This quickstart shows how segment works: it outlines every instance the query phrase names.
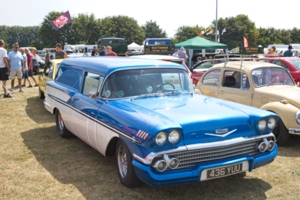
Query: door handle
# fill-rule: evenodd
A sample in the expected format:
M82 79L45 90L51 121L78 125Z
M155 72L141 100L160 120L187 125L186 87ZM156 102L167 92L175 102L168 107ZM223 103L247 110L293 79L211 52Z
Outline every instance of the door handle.
M222 90L219 91L220 94L224 94L224 91Z
M74 97L71 99L75 100L79 100L79 98L78 97Z

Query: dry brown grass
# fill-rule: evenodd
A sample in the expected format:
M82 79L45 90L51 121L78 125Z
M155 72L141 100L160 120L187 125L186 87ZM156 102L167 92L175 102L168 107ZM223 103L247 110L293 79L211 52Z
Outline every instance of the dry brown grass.
M273 163L249 173L244 178L238 175L230 177L203 182L199 184L192 184L172 186L159 188L153 188L145 184L138 188L130 189L123 187L119 182L114 158L103 156L77 138L67 139L60 138L57 134L54 121L54 116L44 109L42 102L38 97L38 88L25 88L23 94L15 90L14 99L4 99L0 95L0 199L128 199L230 199L300 199L300 137L292 137L287 146L279 148L279 155Z

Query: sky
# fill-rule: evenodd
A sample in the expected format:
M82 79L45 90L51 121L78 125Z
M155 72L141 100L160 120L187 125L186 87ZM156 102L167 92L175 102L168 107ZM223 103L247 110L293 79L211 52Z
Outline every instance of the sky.
M137 21L139 25L144 25L149 20L155 21L159 27L167 33L168 37L173 37L177 29L181 26L199 26L208 27L216 17L216 12L218 18L235 17L240 14L247 15L250 20L255 23L256 27L282 29L287 29L298 28L299 3L295 0L288 0L286 4L282 1L250 0L182 0L184 1L156 0L147 1L143 0L114 0L110 1L96 0L51 0L47 1L43 0L32 0L28 1L20 0L14 0L13 6L10 3L2 4L0 12L0 25L12 26L16 25L23 26L36 26L41 24L50 11L64 12L69 11L72 17L76 17L79 13L88 14L94 14L96 18L104 18L110 16L125 15L133 18Z

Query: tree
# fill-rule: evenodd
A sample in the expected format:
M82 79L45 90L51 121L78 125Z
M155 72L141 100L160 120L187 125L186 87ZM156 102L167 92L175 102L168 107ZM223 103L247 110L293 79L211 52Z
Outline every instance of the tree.
M148 38L166 38L167 36L166 32L159 27L155 21L149 20L151 21L146 21L146 24L141 27L144 29L145 33L145 37Z
M201 29L202 31L203 27L199 27L198 25L195 26L182 26L177 29L175 35L175 39L179 42L180 42L190 39L199 35Z
M220 42L226 44L231 48L239 47L243 46L242 44L242 40L243 36L246 36L250 47L256 47L257 45L257 41L259 36L259 32L257 30L255 26L255 23L251 21L250 20L247 15L240 14L242 15L237 15L236 17L232 17L223 19L223 18L218 19L218 24L220 35ZM213 21L212 26L215 30L215 21ZM226 31L222 36L222 31L225 27Z
M71 28L71 24L66 25L62 28L58 30L57 31L53 29L50 23L56 18L60 15L64 13L62 12L50 12L44 19L39 30L38 29L38 34L41 39L42 44L46 47L55 47L56 42L57 43L61 43L63 45L67 43L71 44L75 44L75 38L76 34L74 30Z
M73 19L71 26L71 29L76 33L75 36L75 43L78 44L95 44L95 43L98 39L99 35L98 34L100 30L99 31L99 26L100 20L95 18L94 14L89 15L83 14L79 14L78 17L74 18Z
M133 42L140 44L144 41L145 36L145 32L138 24L136 20L127 16L123 16L119 15L119 16L106 17L100 21L100 28L99 35L100 37L111 36L124 38L127 42L127 44L129 44Z

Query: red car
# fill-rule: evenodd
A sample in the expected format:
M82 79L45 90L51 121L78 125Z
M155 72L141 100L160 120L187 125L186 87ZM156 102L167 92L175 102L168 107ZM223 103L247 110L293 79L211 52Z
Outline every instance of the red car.
M193 84L197 85L197 83L201 76L210 68L215 64L225 62L225 60L223 59L218 60L216 59L212 59L208 60L204 60L197 63L193 66L191 70L192 74L192 78Z
M300 79L300 58L298 57L267 57L263 59L266 59L268 62L279 65L285 68L289 71L295 82L299 87Z

